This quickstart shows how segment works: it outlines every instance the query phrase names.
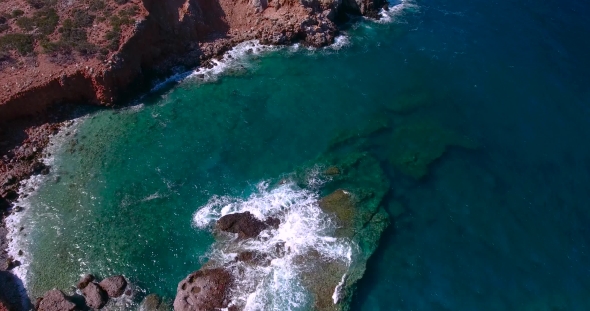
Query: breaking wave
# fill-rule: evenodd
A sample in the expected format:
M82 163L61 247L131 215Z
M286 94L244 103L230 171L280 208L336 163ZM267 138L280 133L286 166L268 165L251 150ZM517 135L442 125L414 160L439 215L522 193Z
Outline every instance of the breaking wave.
M318 194L312 190L299 188L293 181L284 181L276 187L270 187L268 182L262 182L257 185L257 191L246 199L226 196L214 196L194 214L193 222L196 227L209 230L221 216L234 213L249 212L262 221L272 216L281 220L277 229L271 228L263 231L257 238L239 241L232 238L220 239L214 244L208 255L209 262L224 267L232 273L236 282L231 293L231 305L241 306L246 310L298 310L310 305L310 292L302 280L302 274L315 271L314 260L309 260L309 256L337 263L345 268L351 265L356 246L347 238L338 238L333 235L337 225L333 218L322 210L318 204ZM263 262L255 265L236 260L237 255L245 252L255 255ZM338 302L339 289L337 285L333 290L334 303Z
M410 11L414 11L418 9L418 6L411 0L403 0L393 3L389 2L389 7L387 10L381 9L379 13L380 17L376 22L385 24L400 21L396 18L405 13L403 12Z

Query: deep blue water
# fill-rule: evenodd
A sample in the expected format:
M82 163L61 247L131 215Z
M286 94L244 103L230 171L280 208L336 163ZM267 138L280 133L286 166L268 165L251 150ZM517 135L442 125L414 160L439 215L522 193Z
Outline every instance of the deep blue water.
M322 155L340 137L358 137L346 141L352 152L366 152L378 160L392 187L383 204L392 218L354 298L352 310L590 310L590 203L590 145L586 142L590 131L590 11L588 3L569 1L440 1L418 0L395 16L389 25L362 20L345 32L351 44L339 50L282 50L246 59L247 69L220 76L216 82L200 84L190 80L140 100L134 108L94 113L79 125L75 134L62 139L50 177L28 200L29 207L22 221L30 229L28 285L35 295L55 286L66 287L87 271L102 274L123 273L143 290L173 298L178 281L200 266L212 240L211 234L192 227L192 215L214 195L248 196L257 182L287 174ZM441 148L423 176L417 179L395 163L401 148L427 157ZM63 260L49 263L43 260L57 253ZM387 123L384 131L368 130Z

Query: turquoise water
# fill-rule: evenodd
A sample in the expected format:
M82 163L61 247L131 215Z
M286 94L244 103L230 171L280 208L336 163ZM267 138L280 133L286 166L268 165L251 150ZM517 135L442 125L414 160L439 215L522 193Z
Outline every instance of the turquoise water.
M23 240L29 292L34 296L54 287L69 289L83 273L91 272L103 276L122 272L143 292L173 298L179 281L202 265L214 240L210 232L193 226L193 214L216 195L247 198L261 181L279 178L308 166L334 148L354 153L363 152L376 159L387 177L390 190L383 204L392 219L353 300L352 310L590 310L589 231L590 148L585 140L590 132L589 45L586 37L590 29L586 4L571 2L473 2L421 0L395 14L391 23L360 21L346 31L350 44L341 49L307 50L286 49L246 57L243 69L227 71L212 82L202 83L192 78L147 96L127 108L94 112L66 132L55 147L52 173L26 201L28 209L20 221L28 238Z

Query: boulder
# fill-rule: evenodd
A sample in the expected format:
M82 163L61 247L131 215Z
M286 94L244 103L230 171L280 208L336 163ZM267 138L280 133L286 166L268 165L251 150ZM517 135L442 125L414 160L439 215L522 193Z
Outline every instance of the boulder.
M236 213L230 214L223 216L217 221L216 225L218 229L228 232L233 233L237 233L239 238L243 239L246 238L253 238L257 236L270 225L258 219L253 215L249 212L244 212L242 213Z
M222 268L217 268L213 269L204 269L194 272L178 284L177 295L174 302L174 311L203 311L214 310L223 308L227 308L228 303L227 294L232 282L231 274L226 270Z
M98 285L104 290L105 290L109 297L112 298L120 297L124 292L127 285L127 282L123 276L119 275L117 276L113 276L103 280Z
M86 274L81 278L76 287L81 290L85 288L88 284L95 280L95 277L91 274Z
M91 282L86 285L82 291L86 301L87 306L93 309L100 309L108 302L108 297L104 290L95 283Z
M57 289L53 289L45 293L38 305L37 311L72 311L77 309L75 304L66 297L64 293Z

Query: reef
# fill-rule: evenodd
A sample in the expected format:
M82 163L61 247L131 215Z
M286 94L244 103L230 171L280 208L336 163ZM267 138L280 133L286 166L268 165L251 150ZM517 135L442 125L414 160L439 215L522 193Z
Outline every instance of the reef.
M443 155L449 147L454 146L470 149L477 149L477 143L471 139L460 135L454 131L446 129L435 124L427 122L402 124L394 130L390 140L391 152L390 162L401 172L416 179L424 178L427 175L429 166Z

